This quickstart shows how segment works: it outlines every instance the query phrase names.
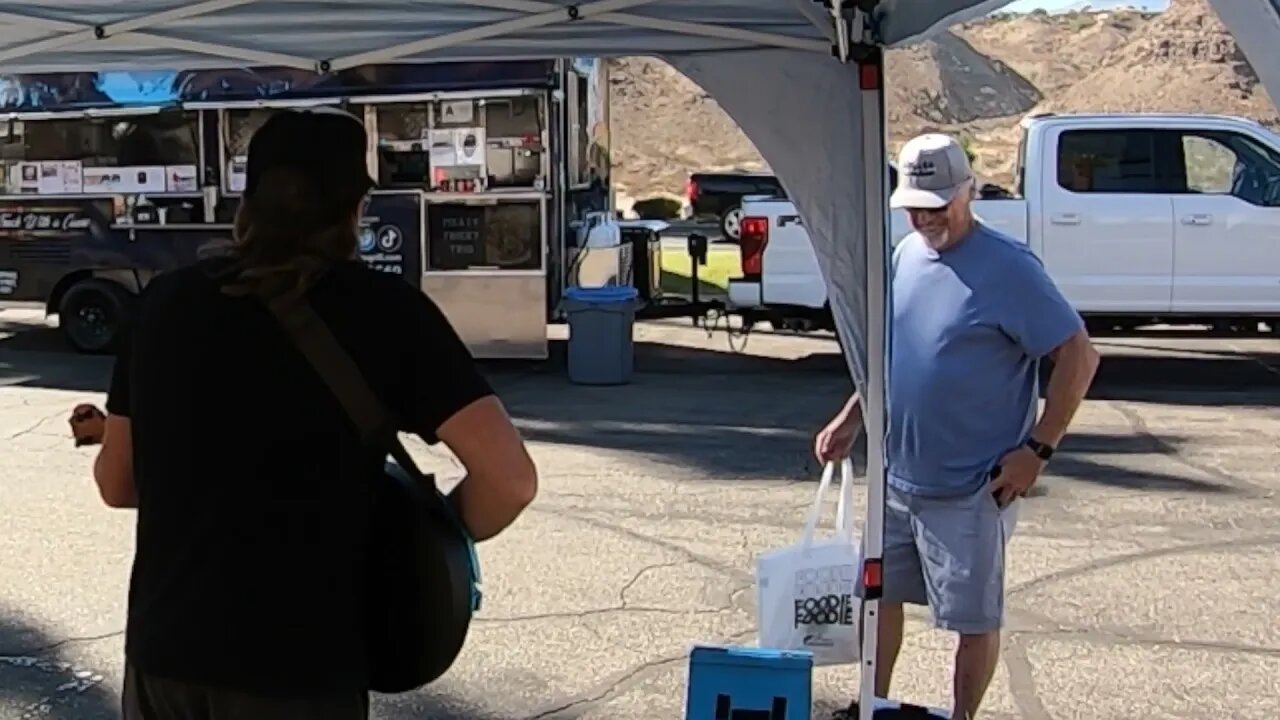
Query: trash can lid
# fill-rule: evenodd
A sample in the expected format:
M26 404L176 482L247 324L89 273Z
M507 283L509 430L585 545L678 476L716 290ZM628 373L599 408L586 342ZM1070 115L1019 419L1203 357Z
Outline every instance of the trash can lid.
M623 303L635 300L638 296L638 290L631 286L620 286L586 287L572 286L566 289L565 297L575 301L597 303Z

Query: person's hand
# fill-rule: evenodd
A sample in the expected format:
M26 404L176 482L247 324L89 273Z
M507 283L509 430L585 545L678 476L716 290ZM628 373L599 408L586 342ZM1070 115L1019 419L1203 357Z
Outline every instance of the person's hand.
M849 456L859 428L858 424L837 416L816 436L814 451L818 460L824 464L843 460Z
M69 420L76 447L101 443L105 432L105 414L95 406L87 403L75 406Z
M1025 496L1036 482L1045 462L1029 448L1023 446L1008 453L1002 457L997 467L998 472L989 486L1000 508L1007 507L1013 500Z

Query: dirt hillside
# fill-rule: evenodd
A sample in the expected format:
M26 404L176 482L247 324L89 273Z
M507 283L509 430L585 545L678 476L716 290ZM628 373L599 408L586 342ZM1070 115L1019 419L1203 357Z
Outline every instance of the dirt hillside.
M1130 10L1086 11L1060 14L998 15L971 22L916 45L891 51L887 59L890 147L895 151L906 138L925 130L942 130L966 137L977 157L977 170L985 179L1006 184L1010 179L1019 118L1031 111L1190 111L1242 115L1280 126L1280 115L1232 38L1205 0L1175 0L1163 14ZM751 144L713 100L690 81L659 60L626 57L611 64L612 137L615 180L622 200L680 193L688 173L701 170L768 170Z
M1206 0L1181 0L1156 17L1130 41L1103 56L1098 68L1061 94L1045 104L1048 109L1074 111L1167 111L1224 113L1248 116L1271 124L1280 120L1275 106L1232 37L1213 12Z

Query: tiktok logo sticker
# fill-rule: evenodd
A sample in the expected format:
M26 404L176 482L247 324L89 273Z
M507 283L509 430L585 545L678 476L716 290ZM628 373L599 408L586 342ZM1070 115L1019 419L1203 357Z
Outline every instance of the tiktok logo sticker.
M377 233L376 240L377 245L380 251L384 253L394 253L398 251L402 244L402 234L398 227L391 225L387 225L379 228Z

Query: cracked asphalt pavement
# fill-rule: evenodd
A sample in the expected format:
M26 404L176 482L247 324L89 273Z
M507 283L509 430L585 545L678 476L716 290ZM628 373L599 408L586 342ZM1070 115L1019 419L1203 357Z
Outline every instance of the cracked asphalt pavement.
M754 643L753 565L756 554L795 541L816 484L809 448L812 433L842 401L850 385L831 339L754 334L742 353L731 352L726 338L674 322L638 326L638 373L632 385L614 388L572 387L556 364L493 367L493 378L529 440L542 474L541 497L516 527L481 548L486 600L459 663L439 683L422 692L375 699L375 718L651 720L683 717L687 652L694 643ZM1105 354L1100 379L1058 457L1023 509L1010 551L1009 616L1002 662L989 693L984 718L1046 720L1158 717L1275 720L1280 707L1280 339L1163 336L1098 340ZM0 718L115 718L120 683L125 591L133 542L131 513L101 507L89 476L93 450L73 448L65 417L74 403L101 402L110 360L69 354L35 312L0 308L0 667ZM953 642L913 612L892 694L899 699L947 707ZM824 717L857 689L855 668L825 668L815 671L815 717ZM414 444L423 464L450 479L460 472L447 454Z

